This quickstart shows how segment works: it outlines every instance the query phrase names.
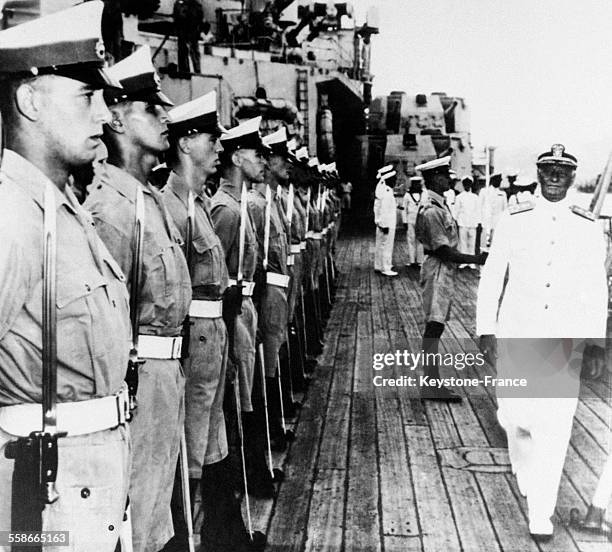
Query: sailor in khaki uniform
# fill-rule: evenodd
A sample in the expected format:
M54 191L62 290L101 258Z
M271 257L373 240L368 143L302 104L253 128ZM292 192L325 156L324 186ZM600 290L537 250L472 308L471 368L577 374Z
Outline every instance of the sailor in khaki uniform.
M139 379L137 397L138 405L131 425L133 440L133 458L130 491L135 551L154 552L160 550L173 534L170 503L179 450L179 441L184 421L184 377L180 362L183 324L191 299L191 288L188 270L181 247L182 239L163 203L160 194L148 181L159 155L168 148L166 107L172 103L159 91L158 78L151 62L149 47L143 47L108 70L122 83L124 90L104 95L113 117L104 128L104 141L109 152L106 175L92 188L85 204L94 217L97 231L130 280L136 260L133 251L137 205L144 203L144 254L141 284L137 300L139 319L139 356L145 360L138 372Z
M162 190L163 202L180 232L185 245L185 253L190 262L193 298L189 310L189 342L188 355L183 362L186 379L185 392L185 428L191 496L195 496L198 480L202 482L201 493L204 515L202 530L202 542L206 544L209 535L218 535L232 521L228 516L234 502L228 455L228 446L223 407L225 388L227 356L227 332L223 317L223 296L228 286L228 276L224 250L214 228L204 190L207 178L216 173L218 164L218 138L221 134L217 116L217 95L214 91L169 111L169 132L170 148L166 156L168 166L171 170L167 183ZM175 512L175 527L181 523L184 513ZM185 534L180 541L186 549ZM234 507L233 511L236 516L239 511Z
M426 257L421 269L420 279L426 323L423 338L423 348L426 353L437 353L439 340L445 328L445 324L449 317L455 287L456 269L457 263L475 263L482 264L486 255L479 256L460 253L457 249L459 239L457 225L446 203L443 195L450 183L449 169L450 163L450 155L415 167L422 173L428 193L428 201L418 212L415 231L418 240L423 244ZM460 396L444 386L439 389L431 387L423 387L420 394L423 399L457 402L461 401ZM425 366L425 375L434 379L439 377L439 367L433 363Z
M69 545L61 548L73 551L91 550L113 552L117 543L126 503L130 457L129 431L126 422L128 403L124 379L130 343L128 304L124 275L94 231L92 220L80 206L67 183L71 169L93 162L104 124L110 117L100 90L114 82L105 73L100 33L102 2L91 2L0 32L0 106L5 140L0 173L0 405L0 531L69 531ZM45 491L39 487L40 461L28 462L27 443L41 444L38 439L30 439L31 432L42 430L51 436L58 432L57 445L43 448L43 461L50 466L57 452L57 469L51 473L57 495L41 501ZM57 402L42 425L42 403L51 399ZM44 235L55 236L56 246L49 256L45 254ZM43 297L43 278L57 287L46 302ZM50 397L41 386L50 382L46 366L56 380ZM57 351L50 350L44 343L43 334L46 330ZM42 319L46 309L56 320L55 328ZM45 258L55 259L55 270L44 271ZM0 545L0 550L8 552L11 547Z
M574 354L582 355L578 347L587 340L605 338L608 296L605 269L606 250L601 225L573 211L566 195L574 180L577 160L556 143L551 149L538 157L537 165L542 197L530 202L519 203L501 216L488 259L481 273L477 304L477 332L481 337L481 348L488 354L495 354L497 342L499 349L497 368L499 377L527 377L529 385L523 393L498 390L498 420L507 433L510 459L521 491L527 498L530 532L536 540L549 540L554 528L551 521L572 425L580 383L579 374L571 361ZM551 350L544 356L525 355L526 347L541 344ZM587 357L604 351L592 343Z
M254 282L258 251L254 224L243 201L242 190L253 182L262 181L265 161L264 152L268 149L263 146L259 129L261 118L255 117L229 130L219 139L223 150L220 154L222 176L219 187L211 200L211 217L223 249L230 279L224 307L233 311L224 316L228 327L229 341L229 359L237 373L242 411L245 445L247 449L247 469L254 465L258 475L265 477L267 472L260 445L260 429L257 425L252 401L256 355L257 313L253 302ZM235 551L264 549L265 538L260 532L249 537L243 526L238 530L234 527L229 527L226 533L219 534L216 543L214 537L208 540L212 550ZM241 253L240 227L242 223L244 230L244 248ZM235 534L234 549L227 545L232 534ZM273 489L271 479L265 482ZM253 487L249 479L249 491ZM238 264L242 258L242 267Z

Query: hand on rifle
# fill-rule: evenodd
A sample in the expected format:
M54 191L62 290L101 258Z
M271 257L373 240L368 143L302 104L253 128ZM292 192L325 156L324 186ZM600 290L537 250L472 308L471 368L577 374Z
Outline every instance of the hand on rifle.
M384 235L387 235L389 232L389 228L387 227L383 227L379 226L380 229Z

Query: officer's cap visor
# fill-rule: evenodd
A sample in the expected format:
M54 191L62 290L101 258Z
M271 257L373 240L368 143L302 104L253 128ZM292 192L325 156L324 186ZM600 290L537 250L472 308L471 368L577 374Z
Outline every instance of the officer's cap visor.
M96 64L74 64L44 69L40 69L38 75L51 74L61 76L82 82L90 85L98 89L121 90L122 86L120 82L107 73L104 68Z

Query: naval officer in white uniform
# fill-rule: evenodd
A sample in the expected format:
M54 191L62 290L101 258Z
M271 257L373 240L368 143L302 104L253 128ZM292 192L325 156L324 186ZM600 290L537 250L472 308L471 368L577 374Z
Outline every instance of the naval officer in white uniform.
M392 259L397 217L397 206L394 194L394 188L396 176L396 172L391 164L379 170L377 176L379 179L375 192L374 218L376 226L375 271L379 272L386 276L391 277L397 276L398 273L392 269Z
M553 537L552 519L579 390L580 345L589 342L589 350L600 356L604 353L588 338L604 338L606 334L607 296L604 238L600 224L573 212L566 196L568 188L574 183L577 160L556 143L550 151L538 156L537 166L542 197L513 206L501 216L487 261L482 270L477 302L477 332L481 337L481 350L494 356L499 337L498 377L527 377L528 388L503 394L498 390L498 420L507 432L510 459L520 490L527 497L530 532L535 540L546 541ZM498 314L498 307L507 270L508 278Z

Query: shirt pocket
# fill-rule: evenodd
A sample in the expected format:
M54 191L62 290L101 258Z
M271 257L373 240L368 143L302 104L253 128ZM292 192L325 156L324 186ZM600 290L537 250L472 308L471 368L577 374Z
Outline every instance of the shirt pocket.
M224 260L220 245L214 236L200 235L192 242L193 248L192 273L192 286L219 285L221 278L221 267Z
M69 365L73 365L76 359L86 359L88 365L93 354L94 343L92 338L93 326L93 314L89 301L90 295L102 293L107 283L106 279L97 272L84 273L77 270L69 274L61 274L57 279L57 294L56 298L57 312L57 337L58 357L66 359Z

